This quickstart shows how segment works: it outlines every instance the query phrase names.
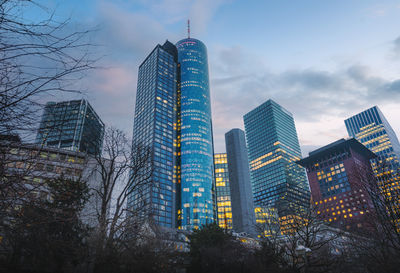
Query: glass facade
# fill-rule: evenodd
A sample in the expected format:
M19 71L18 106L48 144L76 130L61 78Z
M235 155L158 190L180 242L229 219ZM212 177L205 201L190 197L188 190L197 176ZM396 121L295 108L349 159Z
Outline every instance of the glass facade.
M167 41L163 46L157 45L151 53L139 67L134 123L133 140L133 147L140 145L147 147L152 151L151 166L152 171L151 176L152 184L133 192L128 199L128 207L137 208L146 205L149 213L157 225L168 227L175 227L176 202L174 170L175 164L176 166L174 141L176 137L176 110L177 70L177 54L175 46L171 43Z
M299 160L301 156L301 152L296 131L294 120L292 114L272 100L267 101L244 116L244 121L249 155L252 186L255 207L268 208L272 208L276 209L281 225L281 232L286 228L282 226L289 217L295 215L297 211L309 206L309 188L305 170L294 162Z
M231 195L230 190L229 177L227 157L227 153L218 153L214 155L215 173L216 189L217 205L218 219L218 223L221 228L228 229L232 229L232 218Z
M210 96L208 70L207 51L205 46L201 41L191 38L180 40L176 45L178 52L178 60L180 67L180 80L178 86L178 113L179 132L177 145L181 148L178 153L180 165L178 179L180 183L180 208L178 212L180 228L185 229L197 228L203 225L214 221L214 213L215 205L213 201L214 178L212 129Z
M399 161L400 157L400 146L399 141L394 131L378 107L375 106L345 120L345 123L349 136L354 137L377 155L377 158L371 160L371 164L382 189L391 199L396 199L399 204L400 200L400 184L400 165ZM392 174L389 178L383 173L389 170ZM385 164L385 168L378 167L381 163ZM400 210L400 204L395 208Z
M378 107L375 106L345 120L345 123L349 136L357 139L358 140L378 156L378 160L384 161L394 169L399 168L400 145L397 137L392 128Z
M85 152L89 154L99 154L101 151L104 133L104 124L90 105L86 100L73 100L58 103L52 102L48 102L45 107L36 139L36 143L46 146L60 148L74 151Z

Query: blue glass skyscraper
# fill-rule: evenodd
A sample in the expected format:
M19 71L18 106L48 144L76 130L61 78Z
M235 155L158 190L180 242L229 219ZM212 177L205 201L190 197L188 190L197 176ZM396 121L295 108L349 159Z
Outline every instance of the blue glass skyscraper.
M151 166L151 179L153 183L133 192L128 199L128 206L133 208L145 206L155 223L162 226L175 227L189 230L214 221L215 205L214 195L215 191L213 160L213 148L207 54L205 45L198 40L189 38L180 41L175 45L167 41L164 45L158 45L139 67L139 72L133 134L133 145L144 145L152 151Z
M180 199L181 209L179 212L180 226L184 229L188 229L197 228L203 224L209 223L214 221L214 213L215 205L213 201L213 147L209 82L207 52L205 45L199 40L191 38L180 40L176 45L178 52L178 61L180 68L180 80L178 86L178 114L179 132L177 145L180 146L180 173L178 177L180 181L181 193Z
M301 156L301 152L295 126L294 120L292 114L271 99L244 115L244 120L248 151L249 152L250 168L254 201L254 206L265 208L272 214L278 213L280 225L282 233L288 232L286 224L290 221L290 217L296 217L298 211L301 210L309 205L309 188L305 170L295 163Z
M133 135L133 146L142 145L149 148L152 152L151 165L151 179L152 183L148 183L143 187L133 192L128 199L128 207L135 209L139 208L146 210L146 214L151 216L155 224L168 227L176 227L176 222L175 218L176 212L176 201L174 173L175 160L174 151L174 141L176 136L174 128L174 124L176 121L176 112L177 68L177 54L176 47L171 43L167 41L162 45L157 45L154 49L139 67Z

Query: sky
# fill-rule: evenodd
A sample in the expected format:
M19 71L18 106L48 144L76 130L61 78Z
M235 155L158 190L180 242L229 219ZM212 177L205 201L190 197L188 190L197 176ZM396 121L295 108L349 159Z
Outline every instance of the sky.
M70 18L70 28L77 30L93 29L90 38L96 46L93 53L99 55L98 67L79 82L80 89L85 90L82 96L88 99L106 125L121 129L131 136L132 132L138 67L155 46L168 40L174 43L187 36L187 19L191 20L191 36L204 42L208 49L215 152L225 152L224 134L232 128L243 128L243 115L268 99L273 99L293 114L303 155L316 148L348 136L344 124L345 119L377 104L399 136L400 129L400 1L344 0L327 1L315 0L158 0L41 0L46 12L54 12L57 19ZM39 19L46 14L31 9L28 15Z

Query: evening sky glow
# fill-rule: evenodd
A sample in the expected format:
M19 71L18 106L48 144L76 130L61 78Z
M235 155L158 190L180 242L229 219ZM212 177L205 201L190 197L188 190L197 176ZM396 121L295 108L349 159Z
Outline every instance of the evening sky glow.
M132 134L138 66L158 43L162 44L167 39L174 43L186 36L186 19L191 19L191 36L204 42L208 49L210 76L215 152L225 152L224 133L233 128L243 128L243 115L270 98L280 104L293 113L303 154L315 148L347 136L343 120L370 107L378 105L398 135L400 134L400 1L340 0L335 1L305 0L301 1L207 0L124 0L105 1L87 0L45 0L43 5L55 10L56 18L71 18L73 27L77 29L98 29L92 35L92 42L99 45L94 53L103 56L98 65L105 68L93 71L83 79L80 87L86 91L84 97L88 99L104 122ZM43 13L31 10L28 15L40 19Z

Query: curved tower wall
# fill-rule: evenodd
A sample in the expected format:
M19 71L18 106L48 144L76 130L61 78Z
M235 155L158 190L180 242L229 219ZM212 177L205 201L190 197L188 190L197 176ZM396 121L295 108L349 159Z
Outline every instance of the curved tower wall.
M181 209L178 213L179 225L184 229L188 229L197 228L214 220L213 187L213 147L210 98L207 53L206 47L201 41L191 38L180 40L176 45L178 52L178 61L180 65L180 84L178 92L180 95L180 140L177 145L180 145L180 174L181 188L180 205Z

